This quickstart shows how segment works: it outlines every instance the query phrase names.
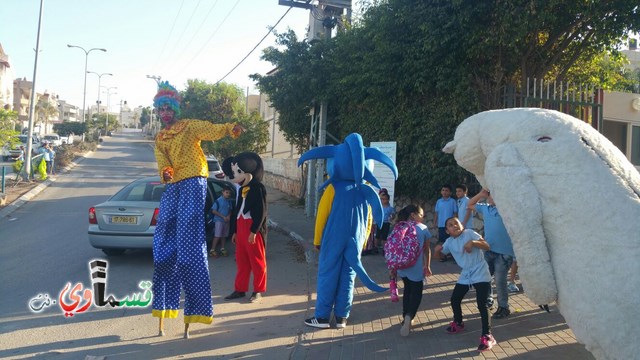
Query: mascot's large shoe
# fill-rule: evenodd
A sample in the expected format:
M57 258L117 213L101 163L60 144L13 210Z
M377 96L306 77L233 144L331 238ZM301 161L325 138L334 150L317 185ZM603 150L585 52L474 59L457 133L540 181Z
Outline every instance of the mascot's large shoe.
M380 292L388 289L378 285L368 276L360 260L360 254L371 227L372 219L380 225L383 221L382 207L377 192L369 184L380 188L368 165L375 160L389 167L397 179L397 168L391 159L377 149L364 147L361 136L355 133L347 136L343 144L315 148L303 154L299 160L298 165L310 159L328 159L327 166L329 178L319 189L326 189L319 203L314 244L320 247L318 270L317 295L315 317L304 321L307 325L326 329L332 310L338 322L337 327L344 327L350 312L353 296L354 281L356 273L364 285L373 291Z
M542 109L521 108L483 112L464 120L457 128L454 139L442 150L452 153L459 164L476 175L479 181L490 190L511 237L526 295L538 305L557 301L558 308L577 337L598 359L638 359L640 355L640 304L637 293L640 281L640 174L620 151L607 139L586 123L560 112Z

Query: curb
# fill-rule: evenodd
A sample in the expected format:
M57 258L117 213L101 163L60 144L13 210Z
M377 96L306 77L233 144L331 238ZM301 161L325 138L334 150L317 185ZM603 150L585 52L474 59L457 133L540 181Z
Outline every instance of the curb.
M317 257L314 253L315 249L312 245L312 243L300 235L293 231L281 225L269 218L267 220L267 226L275 231L290 237L292 239L301 247L304 249L305 257L307 264L313 263Z
M41 192L50 185L57 180L49 176L46 180L18 198L11 203L0 210L0 218L7 217L19 208ZM86 156L92 153L91 151L78 156L76 159L75 159L68 165L59 171L58 175L64 175L77 165L84 160Z

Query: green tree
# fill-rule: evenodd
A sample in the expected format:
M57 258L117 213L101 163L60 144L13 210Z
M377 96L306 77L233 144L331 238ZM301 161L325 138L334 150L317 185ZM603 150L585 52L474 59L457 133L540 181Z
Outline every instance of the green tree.
M268 141L268 125L257 113L247 114L245 108L245 98L241 89L236 86L224 83L212 84L199 80L188 80L186 90L182 92L181 119L196 119L205 120L217 124L236 122L243 126L247 131L239 138L233 141L229 138L224 138L214 142L202 142L204 152L216 155L220 160L243 151L252 151L258 153L265 152Z
M268 123L262 119L260 115L256 111L249 114L242 114L235 120L247 130L238 139L232 139L228 137L223 138L214 142L202 142L203 149L206 153L215 154L221 161L228 157L243 151L252 151L258 153L266 151L266 146L269 140Z
M627 92L640 93L640 68L637 68L633 70L626 70L623 75L625 79L624 86L621 88L617 88L615 89Z
M0 148L6 146L9 148L18 143L16 136L20 133L14 130L15 126L14 125L18 118L17 113L14 111L9 110L0 108Z
M441 152L442 147L452 138L456 127L467 116L482 110L500 108L503 86L515 83L525 84L528 77L565 80L579 79L579 68L589 63L597 67L600 74L592 78L600 84L614 84L620 81L611 70L616 65L615 50L629 31L640 28L637 0L619 0L600 2L588 0L434 1L387 0L372 2L358 23L329 41L300 42L293 34L280 34L278 46L264 50L263 59L271 62L279 70L268 76L253 75L260 89L267 94L280 116L279 126L289 140L302 149L309 131L308 113L319 101L327 100L329 104L329 127L334 134L341 138L354 131L361 133L365 141L398 141L399 193L425 199L436 197L440 184L471 180L471 176L458 167L452 157Z
M49 98L41 97L36 104L35 111L36 117L40 123L44 122L44 133L48 132L48 124L52 117L58 117L59 113L58 109L47 100Z
M265 48L262 59L277 65L277 71L267 75L254 74L249 77L256 81L261 92L269 95L269 100L272 106L280 112L277 123L286 140L295 146L300 153L308 149L309 143L311 116L312 110L319 105L321 101L330 98L327 94L327 88L330 78L330 63L324 60L324 52L328 51L332 43L317 41L312 44L304 40L300 41L292 30L285 33L277 35L277 43L283 50L275 47Z
M206 119L216 123L226 123L240 115L245 113L245 99L242 90L234 85L225 83L215 84L210 84L201 80L193 79L187 81L187 89L182 93L181 118L193 118Z
M87 129L86 123L74 122L62 122L64 123L54 124L54 131L61 136L69 136L70 134L79 135L86 133Z
M87 122L87 128L95 130L100 130L100 133L105 133L109 131L113 130L119 127L119 123L117 117L110 114L104 113L100 113L98 114L94 114L90 121Z
M152 113L150 107L145 107L144 109L143 107L139 120L142 127L146 126L151 120Z

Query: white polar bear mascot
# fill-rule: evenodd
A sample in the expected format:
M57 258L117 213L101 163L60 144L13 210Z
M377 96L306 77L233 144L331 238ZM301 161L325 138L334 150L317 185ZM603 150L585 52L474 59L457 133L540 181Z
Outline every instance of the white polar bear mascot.
M546 304L554 301L579 341L598 359L640 359L640 174L615 145L586 123L557 111L529 108L518 108L483 112L466 119L458 126L454 138L442 151L453 153L458 164L474 174L482 184L490 190L513 242L525 293L536 304Z

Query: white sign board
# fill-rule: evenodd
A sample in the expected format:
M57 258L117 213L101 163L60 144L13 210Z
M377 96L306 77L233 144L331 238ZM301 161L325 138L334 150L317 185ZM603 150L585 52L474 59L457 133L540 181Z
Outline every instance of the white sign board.
M395 181L392 171L385 165L376 162L374 165L374 169L373 173L381 187L387 189L390 197L390 204L392 207L394 203ZM396 154L397 142L371 142L369 147L377 148L391 159L395 164L396 160Z

